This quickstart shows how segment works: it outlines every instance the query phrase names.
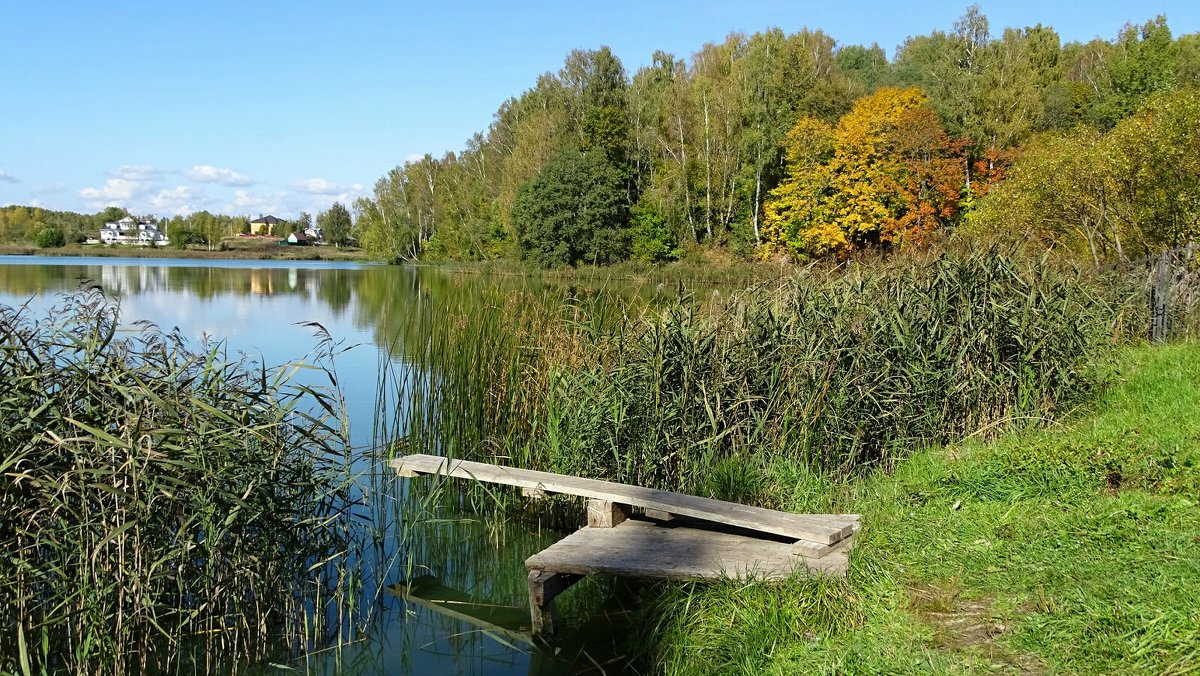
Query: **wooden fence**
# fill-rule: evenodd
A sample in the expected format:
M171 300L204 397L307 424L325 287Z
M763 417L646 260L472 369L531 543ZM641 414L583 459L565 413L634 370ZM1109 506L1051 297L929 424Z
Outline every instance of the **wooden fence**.
M1197 268L1197 248L1194 242L1190 242L1185 246L1167 250L1155 258L1146 259L1146 264L1149 271L1149 304L1150 316L1149 337L1152 342L1161 343L1173 338L1190 336L1195 332L1197 315L1200 311L1200 272Z

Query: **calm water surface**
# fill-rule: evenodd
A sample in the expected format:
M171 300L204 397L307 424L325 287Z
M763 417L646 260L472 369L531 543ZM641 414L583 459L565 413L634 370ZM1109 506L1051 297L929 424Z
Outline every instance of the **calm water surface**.
M316 323L345 349L336 355L335 370L346 396L353 445L364 450L372 445L380 371L421 367L406 360L399 334L421 304L480 297L485 286L527 284L531 282L452 275L446 271L317 261L216 261L0 256L0 303L42 316L83 283L95 283L120 304L122 325L147 320L166 330L176 328L188 339L222 341L228 351L271 365L312 361L318 342ZM505 527L502 537L475 519L451 520L421 531L416 541L405 544L428 595L463 601L458 606L487 622L469 621L384 593L381 614L368 639L295 666L301 670L331 673L425 674L510 674L603 673L620 673L620 655L614 654L612 617L620 618L620 595L601 582L586 581L562 597L565 630L557 654L537 650L507 631L527 622L524 559L564 535L530 525ZM390 524L381 524L380 543L372 560L360 562L364 569L380 569L385 585L399 582L409 573L396 564L398 543ZM376 505L399 501L402 482L384 473L367 479L362 490ZM316 370L303 377L320 379Z

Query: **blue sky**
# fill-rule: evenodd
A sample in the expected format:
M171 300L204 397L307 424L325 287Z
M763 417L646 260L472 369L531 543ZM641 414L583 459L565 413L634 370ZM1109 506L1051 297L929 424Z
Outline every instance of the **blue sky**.
M90 212L112 204L143 214L173 215L201 209L234 214L292 216L302 210L315 212L365 193L384 172L409 158L461 149L473 132L485 130L500 102L530 87L540 73L558 69L569 50L610 45L632 75L658 48L683 56L734 31L751 33L775 25L790 33L804 27L824 29L842 45L879 43L891 54L906 37L950 28L970 2L740 1L735 0L558 2L285 2L281 0L127 2L0 0L0 205L14 203ZM1169 0L1154 2L980 1L996 35L1006 26L1052 25L1066 41L1114 37L1123 25L1165 14L1175 35L1200 31L1200 3Z

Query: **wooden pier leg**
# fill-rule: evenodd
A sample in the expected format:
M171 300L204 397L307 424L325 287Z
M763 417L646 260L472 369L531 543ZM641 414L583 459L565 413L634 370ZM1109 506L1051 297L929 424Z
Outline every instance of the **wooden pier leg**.
M556 596L584 577L580 575L537 570L530 570L528 577L528 584L532 625L532 633L534 637L551 637L555 634L554 617L554 601Z
M646 517L660 521L671 521L674 519L674 515L669 512L653 509L645 509L644 514Z
M630 506L605 500L595 499L588 499L587 504L588 526L594 528L609 528L614 527L627 520L631 512Z

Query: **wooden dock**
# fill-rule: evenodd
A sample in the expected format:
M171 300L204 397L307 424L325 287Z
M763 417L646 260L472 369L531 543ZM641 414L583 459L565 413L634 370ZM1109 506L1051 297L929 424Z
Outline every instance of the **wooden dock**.
M580 496L588 499L588 525L526 560L533 635L553 634L553 598L583 577L594 574L676 580L742 579L781 580L803 569L822 574L844 575L860 519L854 514L792 514L701 497L617 483L427 455L411 455L389 461L401 476L440 475L520 487L531 497L554 493Z

